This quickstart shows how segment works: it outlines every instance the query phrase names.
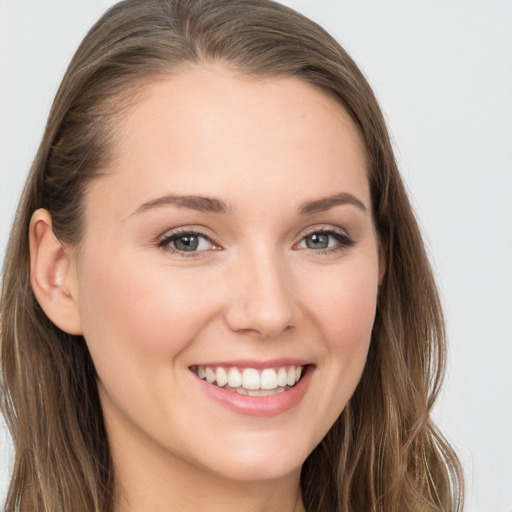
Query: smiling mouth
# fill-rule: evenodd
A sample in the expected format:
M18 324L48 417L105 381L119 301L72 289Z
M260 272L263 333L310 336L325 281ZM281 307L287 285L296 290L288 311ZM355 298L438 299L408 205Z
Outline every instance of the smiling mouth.
M199 378L211 384L226 390L249 396L269 396L286 391L293 388L301 379L304 376L307 366L289 365L273 368L256 369L247 367L245 368L214 366L206 366L198 365L190 368Z

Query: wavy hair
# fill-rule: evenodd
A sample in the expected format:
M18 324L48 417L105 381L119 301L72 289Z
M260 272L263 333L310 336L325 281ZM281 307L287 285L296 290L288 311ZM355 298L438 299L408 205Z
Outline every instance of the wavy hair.
M339 102L352 118L364 142L375 226L386 262L386 273L379 292L376 318L366 367L355 393L326 436L305 461L300 478L304 504L309 512L455 512L463 508L462 474L457 457L432 422L430 412L440 388L445 365L445 333L440 302L419 229L399 173L383 116L366 78L341 46L319 26L293 10L269 0L125 0L112 7L90 30L73 57L56 96L40 146L26 183L9 240L4 269L1 302L1 406L12 436L15 455L5 512L81 511L110 512L114 509L114 473L99 399L94 368L83 337L66 334L50 322L35 299L30 283L28 229L32 213L42 207L50 211L56 236L65 244L79 244L83 230L83 197L88 184L112 158L112 138L122 114L144 84L173 74L190 64L223 63L250 77L296 77L322 90Z

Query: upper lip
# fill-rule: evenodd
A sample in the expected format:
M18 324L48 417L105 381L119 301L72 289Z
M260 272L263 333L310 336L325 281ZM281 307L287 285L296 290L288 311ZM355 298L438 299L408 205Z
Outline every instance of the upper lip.
M257 369L270 368L278 368L284 366L306 366L313 363L304 359L290 358L277 358L279 359L265 360L243 359L224 361L219 360L217 361L199 362L192 366L217 367L228 367L251 368Z

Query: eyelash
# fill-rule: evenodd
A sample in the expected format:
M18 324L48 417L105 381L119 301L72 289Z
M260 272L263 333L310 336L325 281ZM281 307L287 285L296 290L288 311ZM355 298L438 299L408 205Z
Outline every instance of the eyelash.
M346 250L354 245L356 242L345 233L331 228L314 228L305 233L297 244L294 245L294 248L304 241L311 235L326 235L336 240L337 244L333 247L328 247L320 250L308 249L315 255L321 255L329 253L335 253L339 251ZM157 246L164 250L169 251L182 257L202 257L205 250L198 251L198 250L187 252L171 246L172 242L186 235L193 236L207 240L213 247L220 247L206 234L197 230L191 230L183 229L171 233L159 240Z
M205 239L211 244L215 247L219 247L208 235L196 229L196 230L181 229L181 230L176 231L169 234L162 239L158 241L158 247L164 250L169 251L182 257L200 257L204 251L191 251L189 252L180 250L174 247L172 247L171 243L176 240L187 235Z
M332 228L323 228L315 227L305 233L298 244L295 244L295 247L307 239L310 235L326 235L332 238L337 242L335 246L319 250L309 249L315 255L331 254L346 250L356 244L355 242L350 236L343 232Z

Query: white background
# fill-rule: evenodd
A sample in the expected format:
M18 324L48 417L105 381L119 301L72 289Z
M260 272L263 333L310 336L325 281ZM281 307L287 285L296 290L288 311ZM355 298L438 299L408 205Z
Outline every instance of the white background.
M410 191L432 256L446 309L450 347L450 358L446 384L435 414L440 427L459 452L467 474L467 512L512 512L512 0L431 0L425 3L408 0L287 0L287 4L307 14L333 33L360 65L377 93L389 124L401 168ZM22 182L38 145L53 95L72 53L87 30L112 0L0 0L0 263L2 259ZM0 499L4 496L9 472L10 447L5 429L0 422Z

